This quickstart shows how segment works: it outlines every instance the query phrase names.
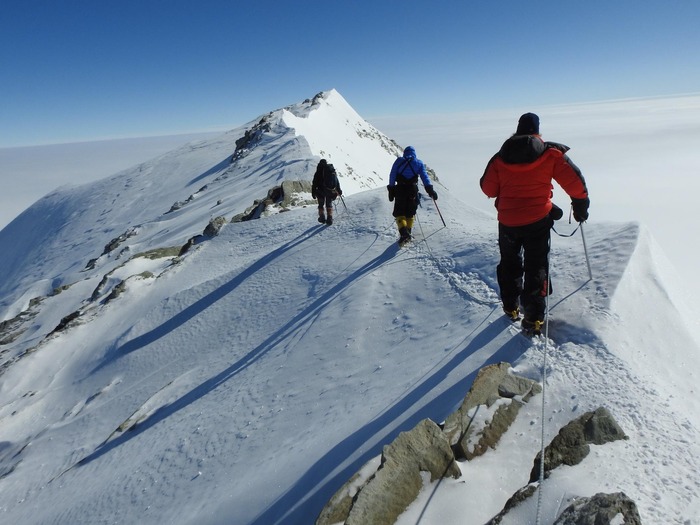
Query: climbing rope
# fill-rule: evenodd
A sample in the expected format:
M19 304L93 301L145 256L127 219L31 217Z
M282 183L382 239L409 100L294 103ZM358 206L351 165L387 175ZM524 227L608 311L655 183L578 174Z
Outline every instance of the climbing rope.
M546 300L545 331L545 337L543 354L542 373L542 399L541 422L541 432L540 441L541 439L539 474L536 525L541 524L541 513L543 490L545 455L545 417L546 385L547 379L546 375L549 334L549 294Z
M545 300L545 324L542 370L542 397L541 420L541 430L540 441L541 439L538 491L536 525L540 525L541 519L541 512L543 492L543 486L545 471L544 465L545 463L545 425L546 411L545 413L546 399L547 365L547 356L549 348L549 338L550 300L549 285L551 273L551 238L550 236L548 255L547 278L547 292Z
M435 259L435 256L434 256L430 247L427 241L427 238L422 227L422 223L421 222L418 214L416 214L415 217L419 227L421 234L422 239L421 242L424 242L426 246L427 250L429 254L432 259Z

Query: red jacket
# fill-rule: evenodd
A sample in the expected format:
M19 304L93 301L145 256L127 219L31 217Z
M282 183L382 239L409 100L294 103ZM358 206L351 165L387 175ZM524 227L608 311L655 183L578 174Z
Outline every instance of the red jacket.
M489 197L495 197L499 223L508 226L521 226L536 222L547 216L552 208L552 178L556 181L571 198L583 199L588 197L585 181L580 171L567 156L568 147L557 143L545 142L537 135L514 135L505 142L498 153L491 158L480 181L481 190Z

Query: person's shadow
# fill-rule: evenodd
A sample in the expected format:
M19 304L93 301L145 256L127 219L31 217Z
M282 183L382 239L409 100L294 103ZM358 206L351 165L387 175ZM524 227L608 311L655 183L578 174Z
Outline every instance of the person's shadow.
M502 362L514 362L528 346L519 336L511 338L485 360L475 366L470 373L418 409L411 412L423 397L439 387L449 374L476 352L494 340L511 323L505 319L487 323L488 319L501 308L494 308L475 329L468 344L448 361L415 384L411 390L384 410L381 414L339 442L324 454L280 497L252 521L248 525L299 524L312 523L335 492L372 458L381 454L382 447L392 441L400 432L409 430L428 417L440 424L455 407L459 405L469 390L480 369L487 365ZM351 459L354 454L365 447L369 441L377 443Z
M299 328L316 318L330 302L356 281L369 274L391 259L397 252L396 246L390 246L384 252L351 273L312 302L304 309L244 356L227 368L194 388L172 403L161 407L144 420L134 424L125 432L119 433L116 438L114 433L91 453L79 461L77 465L85 465L99 458L122 444L135 437L184 408L190 405L253 364L270 350L294 334ZM162 337L200 313L237 287L247 278L278 257L310 236L305 234L259 260L231 281L201 299L158 327L145 334L126 343L114 351L119 355L138 350Z

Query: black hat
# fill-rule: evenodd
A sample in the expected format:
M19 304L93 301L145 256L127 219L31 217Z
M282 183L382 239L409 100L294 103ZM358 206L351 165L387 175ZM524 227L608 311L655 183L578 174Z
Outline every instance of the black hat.
M536 114L532 113L526 113L521 116L518 122L518 126L516 131L516 135L535 135L539 134L539 118Z

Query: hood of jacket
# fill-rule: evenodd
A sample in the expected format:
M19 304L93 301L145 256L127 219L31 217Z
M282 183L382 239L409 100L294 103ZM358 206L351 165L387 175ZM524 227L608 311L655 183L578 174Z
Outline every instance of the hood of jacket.
M534 162L543 154L547 147L540 137L536 135L514 135L503 143L498 155L506 164L528 164Z
M409 159L416 158L416 154L415 149L411 146L409 146L404 149L403 156L404 158Z

